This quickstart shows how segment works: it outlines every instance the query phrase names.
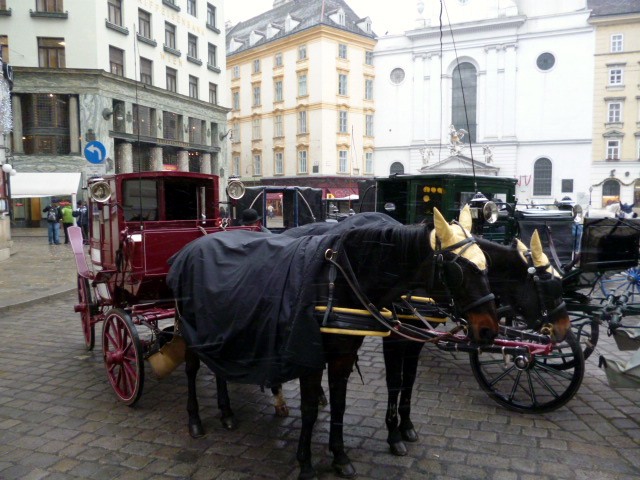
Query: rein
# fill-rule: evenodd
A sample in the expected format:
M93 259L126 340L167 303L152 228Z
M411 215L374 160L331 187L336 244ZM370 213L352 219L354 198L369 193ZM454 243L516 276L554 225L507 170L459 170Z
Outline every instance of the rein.
M325 325L333 302L335 282L337 271L341 273L357 298L374 319L388 329L408 340L429 343L434 343L455 338L455 334L466 328L460 325L443 335L435 338L419 328L403 324L395 315L391 323L381 313L379 309L367 298L360 287L347 255L332 249L326 249L324 258L330 263L329 276L329 295L327 308L323 320ZM453 264L459 259L466 249L476 242L473 237L468 237L463 240L443 249L434 251L434 256L438 257L437 261L438 265L444 265L444 260L442 254L460 247L464 248L454 256L453 260L446 262ZM495 296L491 293L463 307L455 310L465 312L483 303L494 300ZM428 327L428 321L410 303L403 299L405 304L420 321ZM439 274L448 295L451 296L447 283L447 279L442 277L441 270ZM439 311L459 321L458 317L436 306ZM344 259L344 267L338 261L338 256ZM455 307L453 301L451 305Z

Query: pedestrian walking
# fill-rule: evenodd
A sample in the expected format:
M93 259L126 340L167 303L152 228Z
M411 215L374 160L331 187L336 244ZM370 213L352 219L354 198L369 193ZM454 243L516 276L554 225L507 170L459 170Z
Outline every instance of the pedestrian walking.
M77 218L76 219L77 225L81 227L82 231L84 245L89 243L89 230L88 232L89 222L88 208L85 201L77 200L77 209L73 212L73 216Z
M50 205L46 206L43 210L43 212L47 221L48 235L49 244L52 245L54 244L59 245L60 243L60 221L62 217L60 209L56 201L52 201Z
M65 244L69 244L70 242L68 231L69 227L73 226L74 217L73 214L73 209L70 203L65 203L61 210L62 222L64 231L65 239Z

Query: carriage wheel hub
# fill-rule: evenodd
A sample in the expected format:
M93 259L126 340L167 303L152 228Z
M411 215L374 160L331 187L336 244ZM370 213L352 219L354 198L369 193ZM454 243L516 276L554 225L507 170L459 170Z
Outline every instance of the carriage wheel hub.
M118 350L111 352L107 352L105 356L105 360L108 365L118 364L122 364L124 361L124 354L123 350Z

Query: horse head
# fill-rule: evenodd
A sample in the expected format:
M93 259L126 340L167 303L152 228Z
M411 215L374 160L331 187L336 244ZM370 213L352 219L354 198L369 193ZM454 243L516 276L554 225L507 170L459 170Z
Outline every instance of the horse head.
M466 228L459 223L453 226L448 223L437 209L434 209L434 218L435 230L431 237L431 241L444 282L455 302L457 309L468 319L470 328L469 332L472 340L483 343L490 343L498 333L499 328L495 305L489 284L486 258L473 237L470 233L470 228ZM471 220L470 210L466 206L461 215ZM437 247L436 238L440 242Z
M479 238L478 243L489 259L489 279L492 290L496 295L500 305L509 307L524 320L528 328L549 332L555 342L563 341L570 328L570 320L563 300L562 279L559 273L552 267L543 249L538 232L534 230L529 248L519 240L514 240L510 247Z
M542 249L542 244L538 232L534 230L530 244L530 251L519 239L515 241L521 259L527 267L527 276L525 282L514 286L513 291L520 290L520 299L515 305L516 311L524 317L529 328L540 322L544 328L550 329L547 325L551 325L550 332L554 341L559 342L563 341L570 329L570 320L563 297L562 282L562 276L551 266L547 256Z

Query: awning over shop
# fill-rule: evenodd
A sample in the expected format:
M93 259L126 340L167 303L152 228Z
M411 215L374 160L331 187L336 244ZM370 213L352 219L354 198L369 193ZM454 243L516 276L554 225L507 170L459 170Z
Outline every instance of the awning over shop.
M351 188L338 188L328 187L323 190L325 190L325 198L339 198L341 199L350 197L352 195L358 195L357 189ZM333 197L329 196L330 193Z
M47 197L52 196L68 196L77 194L80 181L81 173L32 173L21 172L10 178L11 198Z

